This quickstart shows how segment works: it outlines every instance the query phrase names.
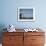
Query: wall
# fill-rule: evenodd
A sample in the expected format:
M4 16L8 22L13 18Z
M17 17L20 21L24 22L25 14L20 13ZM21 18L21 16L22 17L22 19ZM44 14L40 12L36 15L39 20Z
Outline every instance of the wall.
M7 25L11 24L15 25L16 28L24 28L35 27L39 27L39 25L42 27L46 28L46 21L45 23L46 17L46 8L45 3L46 5L46 0L34 0L36 1L32 0L2 0L0 1L1 3L1 11L0 20L0 24L3 24L7 26ZM34 7L35 8L35 12L36 20L33 22L17 22L17 8L19 7Z

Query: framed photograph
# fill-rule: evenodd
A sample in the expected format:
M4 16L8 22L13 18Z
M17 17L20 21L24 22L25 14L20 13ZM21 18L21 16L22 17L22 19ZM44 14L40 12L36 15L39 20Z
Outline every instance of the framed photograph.
M18 21L35 21L35 8L27 7L19 7L18 10L18 15L17 18L18 16Z

